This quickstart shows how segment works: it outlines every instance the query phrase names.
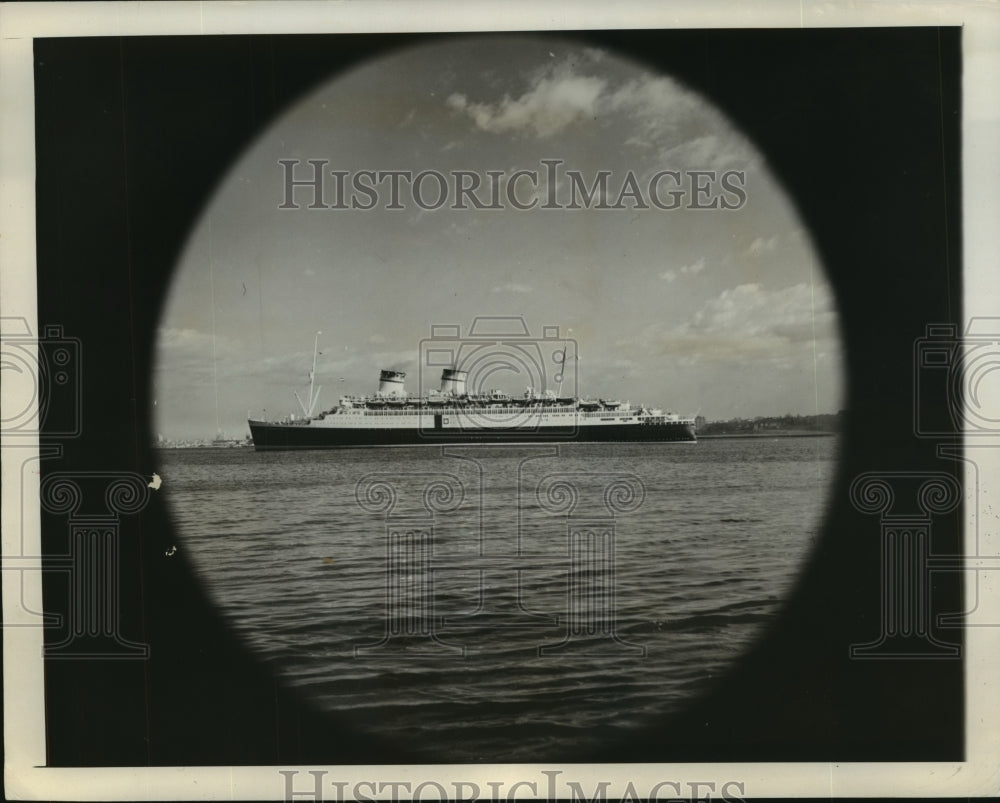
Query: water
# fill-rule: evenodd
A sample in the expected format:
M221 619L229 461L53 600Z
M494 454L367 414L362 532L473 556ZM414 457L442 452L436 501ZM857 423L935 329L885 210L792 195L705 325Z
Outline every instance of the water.
M357 728L390 739L430 760L511 762L557 760L597 749L689 703L744 652L773 620L818 534L834 470L836 438L707 439L695 444L573 444L556 447L426 447L262 454L243 449L162 451L160 470L180 540L203 583L242 639L289 684Z

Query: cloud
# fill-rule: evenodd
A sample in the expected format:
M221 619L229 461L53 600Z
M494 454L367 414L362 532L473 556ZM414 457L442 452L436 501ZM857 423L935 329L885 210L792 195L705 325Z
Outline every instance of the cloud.
M178 328L164 327L159 330L159 342L161 347L171 349L181 349L195 347L202 349L206 347L211 348L212 342L212 336L190 328Z
M544 66L533 78L527 90L517 97L506 95L497 102L474 102L461 93L453 93L446 102L451 109L469 116L479 129L494 133L531 133L540 138L552 136L579 120L626 115L645 132L643 136L633 135L631 142L640 143L657 130L676 130L681 122L694 115L717 117L701 99L669 78L649 75L611 86L606 78L580 71L572 61ZM593 67L603 59L596 52L587 54Z
M696 136L665 148L659 154L660 163L670 166L684 166L702 169L721 169L747 165L752 159L751 152L743 141L733 136L723 137L717 134L705 134Z
M762 337L783 339L791 342L812 341L816 325L826 329L836 321L832 297L825 285L811 285L803 283L771 291L754 282L723 291L719 296L706 302L694 315L688 325L690 332L718 333L732 332L745 337Z
M346 390L358 390L353 386L357 381L363 386L377 381L379 369L388 369L410 371L417 363L418 355L416 349L356 353L332 350L322 353L317 362L316 382L331 388L344 375L352 377L352 386ZM232 360L220 365L218 374L220 381L233 379L262 381L268 386L285 392L308 385L312 358L312 351L296 351L257 357L246 356L241 360Z
M741 363L759 361L778 367L787 367L813 360L816 353L836 354L838 350L836 312L832 295L825 285L799 284L770 291L759 283L749 283L725 290L707 301L686 320L673 326L657 323L649 325L637 336L619 341L618 345L641 349L655 355L672 355L688 363Z
M533 292L533 288L530 286L525 284L513 282L509 282L503 285L494 286L490 292L494 293L523 294L529 294Z
M613 112L627 114L642 122L645 128L658 127L676 129L692 116L704 115L708 108L699 97L688 91L675 81L665 77L647 75L637 79L629 80L610 93L607 99L608 108Z
M241 343L236 339L222 335L216 335L191 328L161 327L159 331L156 368L158 379L171 386L179 383L185 387L191 385L202 386L242 370L244 357Z
M659 274L660 278L668 282L674 282L679 276L688 275L696 275L706 268L706 261L705 257L701 257L697 260L689 265L684 265L677 269L668 269Z
M598 101L606 87L606 80L597 77L576 74L568 70L560 70L555 73L543 76L527 91L516 99L506 95L497 104L470 102L465 95L454 93L446 101L450 108L468 115L481 130L496 133L527 131L543 138L553 135L579 119L596 116Z
M512 134L546 139L584 122L599 120L601 125L615 125L626 146L652 151L660 170L663 164L704 169L719 169L748 162L752 157L752 151L721 114L696 94L670 78L649 73L626 80L614 80L603 74L611 70L594 54L587 53L583 60L573 59L546 63L530 77L527 88L518 96L507 94L493 101L470 98L460 93L451 94L446 101L447 107L471 120L477 129L496 134Z
M745 252L746 256L759 256L765 253L769 253L774 251L778 244L778 236L774 235L768 238L758 237L753 240L747 248Z
M413 371L419 362L419 356L417 348L412 349L376 352L367 357L355 358L352 362L356 364L360 362L370 366L375 370L383 369Z
M214 353L218 359L239 349L239 342L230 337L204 332L191 328L160 327L159 331L158 346L165 358L181 361L204 361L210 364Z

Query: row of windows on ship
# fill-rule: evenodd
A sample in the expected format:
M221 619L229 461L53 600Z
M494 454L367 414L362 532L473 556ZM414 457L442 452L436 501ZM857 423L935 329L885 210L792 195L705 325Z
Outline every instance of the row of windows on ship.
M570 397L560 398L553 395L542 398L538 397L522 400L513 400L507 395L471 396L436 396L412 399L408 396L383 396L363 397L345 396L340 398L340 406L347 409L357 406L380 407L387 405L400 408L418 406L471 406L488 405L492 407L515 405L519 408L528 406L535 407L566 406L575 405L584 410L611 409L632 410L629 402L622 403L617 400L580 400Z
M536 410L533 414L543 414L548 418L563 418L580 416L588 419L592 418L604 421L617 421L621 422L633 420L635 413L623 411L613 416L608 416L605 411L579 411L575 410L565 411L546 411ZM378 416L385 416L389 417L422 415L430 417L434 412L412 408L395 410L358 408L348 409L335 410L334 414L349 415ZM468 411L468 415L476 414L489 416L504 415L523 415L525 411L521 408L489 408L484 410Z

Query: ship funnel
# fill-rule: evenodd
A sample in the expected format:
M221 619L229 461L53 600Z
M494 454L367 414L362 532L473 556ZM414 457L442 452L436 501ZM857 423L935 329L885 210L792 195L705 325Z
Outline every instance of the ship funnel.
M389 370L382 370L380 376L378 394L382 396L406 396L404 385L405 372Z
M466 380L467 372L455 369L444 369L442 373L440 391L443 394L451 394L457 396L461 396L466 394Z

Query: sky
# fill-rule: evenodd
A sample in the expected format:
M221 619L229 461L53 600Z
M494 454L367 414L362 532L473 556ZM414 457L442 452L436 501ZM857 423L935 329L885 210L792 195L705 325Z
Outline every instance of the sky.
M835 302L807 230L756 148L707 100L674 80L617 54L558 40L517 35L431 43L400 50L339 75L293 106L250 146L223 181L188 239L159 328L154 394L156 432L166 438L244 437L247 415L272 418L300 412L294 392L306 399L317 331L319 409L330 409L342 395L372 393L382 368L406 371L408 392L437 386L440 367L429 367L432 327L453 326L447 339L466 351L480 341L469 334L474 318L487 316L522 319L532 338L551 337L530 353L542 353L531 379L502 367L481 373L493 386L518 395L528 385L555 389L553 354L566 354L562 394L619 399L714 419L835 412L842 406L842 359ZM378 202L372 209L310 209L311 190L294 190L299 209L279 209L286 199L284 160L298 160L295 178L308 178L311 158L354 179L359 171L436 171L451 181L455 170L481 177L480 200L489 204L488 171L498 173L501 194L517 169L541 173L537 189L521 179L513 197L520 203L539 202L524 212L502 198L499 209L453 209L454 190L438 210L422 209L404 184L398 209L389 209L388 183L377 184ZM732 192L721 196L739 208L691 209L690 192L675 209L659 209L647 198L650 178L663 170L679 171L685 182L692 171L742 171L745 202ZM630 173L642 192L615 208L567 208L572 186L566 170L576 170L588 187L603 170L614 198ZM546 179L545 159L562 160L552 187ZM434 180L423 183L425 207L438 197ZM335 185L328 177L323 200L334 203ZM540 209L548 197L560 208Z

